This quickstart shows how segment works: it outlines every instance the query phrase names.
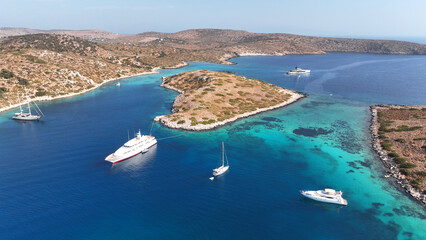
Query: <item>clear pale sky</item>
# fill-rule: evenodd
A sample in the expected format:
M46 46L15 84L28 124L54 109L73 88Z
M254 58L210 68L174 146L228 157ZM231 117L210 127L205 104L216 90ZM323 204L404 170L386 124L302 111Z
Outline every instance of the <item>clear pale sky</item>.
M276 32L323 36L402 38L426 38L426 0L294 0L290 1L286 0L208 0L99 0L0 0L0 27L22 27L40 29L100 29L123 34L132 34L148 31L171 32L197 28L218 28L244 30L255 32Z

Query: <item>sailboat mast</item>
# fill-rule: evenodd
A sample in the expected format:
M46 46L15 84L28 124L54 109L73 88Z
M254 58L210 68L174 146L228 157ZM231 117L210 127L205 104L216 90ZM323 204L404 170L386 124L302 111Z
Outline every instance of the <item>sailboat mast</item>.
M222 142L222 163L223 161L222 166L224 166L224 142Z
M20 110L21 114L23 112L21 103L20 100L19 95L18 93L18 98Z
M28 102L28 109L30 116L31 114L30 102Z

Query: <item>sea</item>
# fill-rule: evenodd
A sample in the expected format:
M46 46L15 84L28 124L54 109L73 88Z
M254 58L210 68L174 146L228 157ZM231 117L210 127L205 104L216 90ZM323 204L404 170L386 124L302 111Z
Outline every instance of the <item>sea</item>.
M242 57L231 59L236 65L224 65L192 61L184 68L162 70L157 74L134 77L122 80L119 87L113 82L80 96L38 104L46 116L40 122L23 122L10 120L17 108L0 114L0 239L103 239L364 239L426 239L426 208L401 191L386 178L383 166L371 148L369 106L377 104L403 104L426 105L426 56L331 53L323 55L299 55ZM155 116L169 113L177 92L160 87L161 77L198 69L227 71L305 93L307 97L286 107L262 113L210 131L192 132L170 129L152 121ZM143 134L151 133L160 141L150 151L112 166L105 157L120 147L139 128ZM349 206L340 206L321 203L304 198L298 190L316 190L326 188L342 190ZM211 182L212 170L221 164L221 144L223 140L231 169ZM313 70L309 75L289 76L284 73L296 66Z

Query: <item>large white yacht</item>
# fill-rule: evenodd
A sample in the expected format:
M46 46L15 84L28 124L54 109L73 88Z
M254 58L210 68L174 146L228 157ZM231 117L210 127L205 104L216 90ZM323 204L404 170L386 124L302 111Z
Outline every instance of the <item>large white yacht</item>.
M304 196L311 199L322 202L337 204L342 205L347 205L347 200L343 199L342 196L342 191L336 191L333 189L327 189L327 188L323 190L313 191L305 191L301 190L300 193Z
M295 69L293 69L285 73L290 74L304 74L312 72L310 71L312 70L304 69L300 68L296 66Z
M121 147L113 153L106 157L105 160L113 163L114 164L132 157L142 152L142 153L147 152L150 147L154 146L157 142L157 141L154 136L148 135L141 135L140 131L140 129L134 138L129 140Z

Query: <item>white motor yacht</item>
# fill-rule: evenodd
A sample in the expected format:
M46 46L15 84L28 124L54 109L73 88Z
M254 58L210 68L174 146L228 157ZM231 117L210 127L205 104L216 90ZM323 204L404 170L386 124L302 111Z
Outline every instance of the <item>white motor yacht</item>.
M295 69L293 69L285 73L290 74L304 74L312 72L310 71L312 70L304 69L300 68L296 66Z
M149 148L157 144L157 140L153 136L149 135L141 135L140 131L139 131L134 138L129 140L121 147L113 153L106 157L105 160L113 163L114 164L132 157L142 152L143 153L147 152Z
M300 193L304 196L311 199L322 202L337 204L342 205L348 205L347 200L343 199L342 195L342 191L336 191L333 189L329 189L327 188L323 190L311 191L305 191L301 190Z

